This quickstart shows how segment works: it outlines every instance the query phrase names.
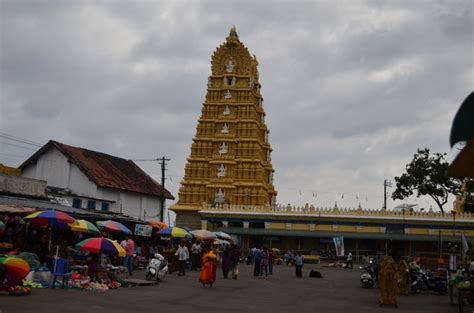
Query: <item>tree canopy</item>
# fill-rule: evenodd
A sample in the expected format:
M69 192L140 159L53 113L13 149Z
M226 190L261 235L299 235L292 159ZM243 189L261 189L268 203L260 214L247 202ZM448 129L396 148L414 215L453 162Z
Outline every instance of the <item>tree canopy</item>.
M448 175L448 163L445 158L446 154L438 153L434 153L430 156L430 150L426 148L424 149L418 149L412 161L406 165L406 172L399 176L395 177L396 185L396 189L392 194L392 199L404 199L416 193L416 197L425 196L430 196L436 203L442 212L444 212L443 206L447 203L449 194L458 194L460 189L461 183L458 179L453 178Z

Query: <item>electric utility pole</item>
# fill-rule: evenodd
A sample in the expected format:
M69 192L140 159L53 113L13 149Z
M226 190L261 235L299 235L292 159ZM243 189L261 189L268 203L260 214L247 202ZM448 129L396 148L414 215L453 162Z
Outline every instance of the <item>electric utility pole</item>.
M163 222L164 222L165 201L166 200L165 193L165 180L166 162L169 161L170 161L170 159L163 156L160 160L159 158L159 162L161 166L161 184L162 188L161 197L161 204L160 221Z
M388 187L392 187L391 183L392 182L385 179L384 182L384 202L383 209L387 210L387 193L386 188Z

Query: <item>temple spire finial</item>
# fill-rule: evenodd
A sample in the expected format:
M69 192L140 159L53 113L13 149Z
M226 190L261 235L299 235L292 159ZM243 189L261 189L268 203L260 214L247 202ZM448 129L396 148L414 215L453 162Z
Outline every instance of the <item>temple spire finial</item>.
M238 36L235 25L233 25L230 30L229 36L230 34L230 36L234 36L238 37Z
M235 43L239 42L239 38L237 33L235 25L233 25L230 30L229 35L226 39L228 43Z

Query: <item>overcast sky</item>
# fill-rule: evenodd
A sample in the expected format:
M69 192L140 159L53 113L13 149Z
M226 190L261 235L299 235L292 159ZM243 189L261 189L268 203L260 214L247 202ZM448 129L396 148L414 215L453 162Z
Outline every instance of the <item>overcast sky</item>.
M419 147L448 153L450 161L455 153L449 148L448 139L451 122L461 102L473 90L473 1L140 1L0 1L0 76L0 132L44 144L50 139L130 159L152 159L163 156L170 157L166 186L176 197L204 99L212 52L225 40L231 26L235 24L241 40L259 60L260 80L273 152L272 157L279 203L301 205L307 202L320 206L356 207L381 208L383 201L383 181L400 175ZM16 167L33 153L34 147L0 137L0 163ZM160 179L160 166L153 162L138 162L153 178ZM436 206L429 198L415 201L423 207ZM389 201L389 208L401 202Z

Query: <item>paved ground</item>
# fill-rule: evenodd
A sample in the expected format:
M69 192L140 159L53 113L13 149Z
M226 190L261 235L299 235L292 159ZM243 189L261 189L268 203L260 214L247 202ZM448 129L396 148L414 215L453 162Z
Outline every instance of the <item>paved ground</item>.
M448 296L425 294L398 297L399 309L381 307L377 304L379 293L378 289L369 290L361 287L359 279L360 271L330 268L319 265L305 265L303 278L297 279L294 274L294 267L276 266L272 277L252 277L250 266L242 265L239 280L223 280L219 272L218 279L212 288L203 288L197 281L197 272L190 272L184 277L179 277L175 274L167 276L166 281L157 286L125 288L103 292L92 292L77 290L45 289L47 290L35 289L30 296L20 297L0 296L0 313L26 313L30 312L41 313L67 312L96 313L112 312L116 313L129 312L224 312L229 313L256 312L260 313L269 312L275 313L282 312L288 313L297 312L339 312L343 313L374 312L446 313L457 312L457 307L449 304ZM319 270L323 275L322 279L308 278L308 273L311 268ZM471 312L474 307L466 307L465 312ZM137 272L134 277L138 278L143 272Z

